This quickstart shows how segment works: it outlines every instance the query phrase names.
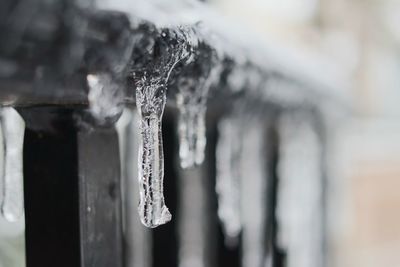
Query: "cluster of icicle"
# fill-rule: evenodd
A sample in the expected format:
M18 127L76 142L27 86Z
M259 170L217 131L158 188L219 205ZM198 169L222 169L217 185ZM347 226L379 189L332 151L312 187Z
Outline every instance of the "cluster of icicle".
M162 135L161 131L163 114L167 98L167 89L170 77L178 64L185 66L175 79L177 88L176 101L180 114L178 123L180 144L179 154L181 159L181 166L186 169L201 164L204 159L204 152L206 143L205 130L205 120L208 92L214 81L218 81L221 65L214 50L209 49L202 53L197 52L201 47L195 27L178 26L170 28L160 29L152 28L149 38L138 33L135 48L141 51L133 51L133 58L137 54L148 54L149 61L142 62L138 59L132 58L135 64L131 69L136 95L135 99L138 113L138 120L140 137L138 162L139 198L139 212L142 223L147 227L154 228L171 220L171 214L165 204L163 190L164 168L164 161ZM92 116L101 125L119 116L122 111L122 98L117 86L120 86L113 77L119 74L113 75L103 72L87 74L89 109ZM158 50L162 50L163 56L158 55Z
M176 102L179 112L178 124L179 144L179 153L182 168L191 171L203 162L205 153L206 139L205 117L208 97L210 88L221 79L221 59L216 51L204 49L191 28L178 27L156 31L157 38L169 38L172 34L176 44L162 48L167 50L167 56L158 61L143 64L144 68L132 71L135 83L137 116L134 116L138 126L138 142L134 147L139 151L137 157L129 156L138 160L137 170L138 176L139 219L148 228L154 228L171 220L171 214L166 206L163 192L164 166L163 144L161 128L163 114L167 99L167 92L170 77L180 63L184 66L173 80L177 89ZM264 250L267 245L262 234L266 231L267 214L265 210L268 181L265 165L266 161L264 147L267 140L265 126L269 119L265 116L257 117L247 114L241 106L235 106L235 111L221 119L218 125L219 138L216 154L217 165L216 182L216 190L218 197L218 214L225 236L226 245L236 246L240 234L242 238L242 266L268 266L272 259ZM236 93L246 88L261 90L261 94L256 94L264 99L274 99L274 92L281 92L282 82L277 78L264 79L258 68L253 67L244 62L233 68L226 81L232 92ZM121 112L121 107L116 105L115 99L101 101L107 88L114 85L107 75L88 75L87 79L90 90L89 99L92 112L97 117L112 117ZM287 249L292 256L293 262L298 258L296 248L301 237L282 237L281 246ZM285 227L294 227L298 223L285 217L287 206L283 207L279 206L279 222ZM201 232L201 223L192 221L188 218L182 219L182 215L180 219L182 228L189 229L198 228L197 232ZM139 254L144 241L149 238L135 226L141 237L134 245ZM279 193L279 202L285 203L291 200L286 191L289 185L283 184L283 191ZM182 214L189 217L194 216L184 202ZM288 161L283 161L280 166L285 170L292 168L284 166L285 162L296 162L296 155ZM183 251L190 250L192 242L183 236L181 242L190 244ZM286 88L288 93L286 100L297 99L289 92L295 91ZM194 185L198 188L200 183L184 181L187 186ZM195 170L191 175L199 179L201 175ZM290 175L282 171L283 182ZM307 252L315 254L315 248L310 248ZM147 42L151 50L154 40ZM204 65L201 57L208 57ZM313 177L317 180L319 174L315 173ZM186 261L190 262L193 257L187 257Z
M205 54L212 59L207 61L209 65L201 65L200 53L195 53L193 48L200 46L190 29L178 26L173 32L182 42L171 48L169 55L156 69L141 73L136 80L136 96L137 116L130 112L122 117L119 123L129 125L131 131L138 135L138 143L131 146L139 151L137 156L126 156L128 148L124 146L133 140L126 141L129 132L120 136L122 159L137 159L138 180L139 218L146 227L153 228L171 221L171 215L165 204L163 191L164 161L161 127L163 113L166 104L168 81L172 72L179 62L184 62L184 67L177 79L178 92L175 98L179 112L178 130L180 143L179 153L182 169L189 169L201 164L204 159L206 140L205 118L208 94L211 87L220 78L221 68L216 53L210 50ZM221 119L218 125L219 139L216 152L217 167L216 180L216 191L218 195L218 215L223 227L227 245L237 246L238 236L242 234L242 266L267 266L271 259L264 251L265 245L264 235L267 219L265 210L268 178L265 167L266 161L264 148L267 138L265 128L268 118L264 116L262 124L259 118L247 113L238 105L235 111ZM289 258L289 266L320 266L321 260L315 260L322 253L317 244L321 244L322 222L318 221L320 209L318 205L321 199L320 168L317 158L319 146L313 128L306 124L298 127L295 121L285 119L281 123L282 142L281 151L282 157L279 170L282 184L278 199L278 222L282 227L278 239L280 246L288 250ZM16 221L23 217L23 176L22 165L23 143L25 124L15 109L5 107L0 110L0 164L1 214L9 221ZM118 92L117 85L108 74L88 74L87 79L89 90L89 101L92 114L99 118L116 117L122 110L119 98L115 98L113 94L104 96L109 92ZM235 68L227 80L233 91L238 91L247 86L256 87L255 83L261 83L260 78L256 71L247 73L247 79L236 80L243 69ZM198 222L192 223L190 217L195 215L188 204L184 202L182 214L187 218L181 220L182 227L193 232L201 233L202 224ZM139 232L134 235L142 238L134 244L138 254L144 253L143 241L148 240L148 233ZM202 183L184 182L192 190L198 190ZM309 183L301 193L294 181ZM296 193L305 203L293 202L293 197ZM310 217L297 212L304 211L303 207L307 207ZM168 33L160 31L161 38L167 38ZM198 77L194 73L194 69L202 68ZM192 242L183 235L182 243ZM201 180L201 174L196 171L194 177ZM183 195L186 200L194 195L187 196L190 190ZM309 242L304 246L305 232ZM305 169L307 161L314 164ZM132 126L132 121L137 121L138 127ZM290 135L291 132L300 132L297 136ZM295 179L299 175L309 179ZM309 142L306 150L304 145L305 141ZM148 262L149 256L141 261ZM191 257L187 257L186 261L190 262ZM191 244L187 248L198 246ZM122 168L128 168L126 163ZM190 255L195 253L189 250ZM204 205L199 205L204 210Z
M22 162L23 148L23 142L25 127L25 123L15 109L8 107L0 108L0 191L1 212L3 217L10 222L14 222L19 220L23 217L24 213L23 186L23 166Z

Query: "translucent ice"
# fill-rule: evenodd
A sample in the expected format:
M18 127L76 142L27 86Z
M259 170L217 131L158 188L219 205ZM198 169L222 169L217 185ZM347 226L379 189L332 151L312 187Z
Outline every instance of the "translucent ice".
M2 198L1 212L5 219L12 222L18 220L23 216L24 212L23 185L23 164L22 160L23 150L23 144L25 125L23 120L16 110L7 107L1 109L0 113L1 115L1 126L3 161L3 168L1 171L2 182L3 186L2 191Z
M218 215L220 220L221 220L227 244L235 244L242 227L240 208L240 189L241 175L240 162L242 154L241 120L233 118L233 115L220 121L218 126L219 136L216 153L216 166L217 170L216 177L216 190L218 197Z
M205 125L205 114L206 110L205 106L196 107L188 105L181 105L180 108L180 115L178 123L179 139L179 154L181 161L181 168L188 168L202 163L204 159L204 152L206 144L206 140L205 133L206 130ZM184 98L183 96L179 94L178 99Z
M280 121L279 133L281 142L280 149L280 161L278 166L279 178L279 183L277 213L277 219L279 226L278 231L278 245L287 252L287 267L312 267L323 266L323 239L322 232L323 228L322 223L322 177L320 161L321 160L320 147L317 134L310 120L310 116L302 116L299 113L283 115Z
M171 215L165 204L163 190L164 168L164 160L162 139L161 124L162 117L166 102L167 85L169 77L173 69L178 62L184 59L188 59L190 55L190 48L192 44L190 37L190 31L181 27L174 30L161 31L157 44L157 51L159 52L154 51L155 62L148 62L143 65L150 69L143 71L143 69L133 70L133 74L136 84L136 102L139 118L139 124L140 134L138 166L140 190L139 212L142 223L148 227L154 228L171 220ZM179 40L174 42L175 45L169 45L169 39L171 35ZM164 51L160 56L160 51Z
M138 119L136 111L131 108L125 108L122 115L119 119L116 125L119 137L119 141L121 164L121 177L122 191L123 207L124 223L123 228L126 244L125 254L127 267L132 267L136 266L147 267L152 266L152 257L151 251L152 243L150 230L142 225L138 217L137 208L137 200L139 197L139 186L137 182L137 164L132 164L138 161L139 133L137 125Z
M161 122L162 114L166 99L165 88L155 87L148 87L146 92L143 94L138 89L136 99L140 116L139 127L141 136L139 144L138 170L139 174L139 183L140 193L139 212L142 223L146 226L152 228L166 223L171 220L171 215L165 204L163 192L164 164L163 146L162 141ZM151 103L156 104L160 106L146 106ZM150 112L146 112L149 107Z
M178 80L178 85L177 104L180 114L178 124L180 145L179 149L179 153L182 168L189 168L202 163L204 159L204 152L206 144L206 137L205 120L207 100L209 90L214 81L218 80L221 67L217 62L215 53L209 52L208 54L215 62L210 64L208 60L206 65L200 57L195 58L193 62L183 70ZM197 75L200 71L201 75Z
M266 200L266 183L268 179L265 169L266 160L263 147L266 138L264 135L263 124L258 121L253 121L250 123L246 123L246 134L243 143L241 166L243 175L244 176L241 185L241 208L243 228L242 235L242 267L260 267L265 265L265 242L264 235L266 223L266 210L265 206Z

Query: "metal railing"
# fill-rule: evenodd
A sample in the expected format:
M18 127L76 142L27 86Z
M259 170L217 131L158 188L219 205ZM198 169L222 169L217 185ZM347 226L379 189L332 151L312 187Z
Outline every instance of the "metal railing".
M0 105L15 108L26 122L23 154L27 266L77 266L116 267L141 265L149 266L204 266L293 266L293 261L306 254L306 266L323 266L326 249L325 211L326 207L326 114L339 104L321 89L331 87L326 83L276 55L271 51L253 47L218 26L219 20L202 5L195 4L182 12L198 12L190 21L176 19L168 25L161 20L169 14L156 5L144 3L124 12L115 11L109 6L99 7L77 1L1 1L0 33ZM159 229L143 231L132 202L139 200L142 223L153 228L171 219L164 208L162 187L165 165L166 203L175 219ZM228 199L225 203L229 213L230 202L240 205L242 212L224 220L222 199L230 194L241 199ZM231 177L238 176L237 180L224 182L243 184L217 189L226 168L217 164L226 164ZM308 178L303 184L311 189L300 191L292 199L294 187L303 185L291 181L296 175L293 170ZM240 151L221 152L221 142L229 140L225 147L240 142ZM309 232L312 240L305 240L304 251L298 250L294 244L303 238ZM239 230L229 232L229 223L239 215ZM314 214L302 221L299 209ZM151 18L142 11L148 4L154 13ZM259 177L246 184L247 175ZM138 171L142 183L134 184ZM138 160L136 150L140 150L138 170L135 166ZM157 188L147 189L157 183L162 183ZM240 188L241 192L223 192ZM307 147L300 150L303 140ZM301 166L310 163L307 170Z

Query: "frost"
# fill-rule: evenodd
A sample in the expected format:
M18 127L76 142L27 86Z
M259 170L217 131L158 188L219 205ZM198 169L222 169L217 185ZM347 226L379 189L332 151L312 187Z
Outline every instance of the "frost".
M220 121L218 126L219 136L216 153L216 166L217 170L216 177L216 190L218 197L218 215L223 227L226 243L232 245L237 243L238 236L242 228L240 209L240 192L241 174L240 163L242 155L242 143L241 120L236 118L236 119L232 116L225 118Z
M111 74L105 73L99 73L95 74L87 74L87 81L89 88L88 98L89 104L89 108L91 115L101 124L105 124L108 120L113 120L119 116L122 111L122 103L123 97L122 90L119 90L120 85L113 78Z
M3 186L2 191L2 198L1 212L5 219L11 222L16 221L23 217L24 213L23 186L23 144L25 125L23 120L16 110L7 107L1 109L1 129L2 145L1 149L3 160L3 168L1 171L2 182Z

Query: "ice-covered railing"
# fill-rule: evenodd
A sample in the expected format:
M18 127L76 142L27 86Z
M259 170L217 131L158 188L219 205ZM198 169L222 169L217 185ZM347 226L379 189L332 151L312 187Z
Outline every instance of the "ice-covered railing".
M178 114L179 154L181 168L192 168L201 164L205 157L207 109L222 118L218 125L220 140L217 146L217 176L216 189L219 199L219 214L228 243L233 244L241 231L244 235L244 244L247 248L243 261L245 266L251 266L256 261L264 261L260 255L260 244L254 246L251 240L260 231L269 231L265 227L266 214L260 211L265 200L268 174L263 173L263 147L268 141L264 132L271 119L266 117L263 109L270 106L279 111L278 116L304 110L326 117L341 105L330 88L338 86L333 79L327 79L323 70L317 72L307 64L291 56L279 47L273 47L225 22L201 3L181 1L100 1L88 4L78 1L36 2L33 9L28 1L22 1L17 13L7 0L0 6L6 15L0 17L0 37L5 41L0 43L0 102L2 106L22 107L52 105L74 107L79 111L76 120L81 124L105 127L113 126L126 107L136 106L136 115L127 116L137 119L140 139L136 146L138 150L139 208L140 218L143 224L152 228L170 221L172 216L165 204L163 192L164 163L162 133L162 117L166 106L172 107ZM289 166L291 143L281 147L285 160L279 166ZM280 240L285 247L295 246L299 239L293 236L293 243L283 235ZM280 223L290 230L291 220L279 213ZM293 173L282 171L283 182L287 182ZM241 205L258 206L253 210L239 209ZM253 173L249 183L244 183L250 169ZM278 197L285 204L287 191L283 190L282 196ZM283 134L282 140L286 140L288 130L276 130ZM243 197L254 191L251 199ZM277 207L292 207L289 203ZM319 192L315 191L312 196L319 197ZM308 136L307 128L301 135ZM247 159L243 154L253 153Z

